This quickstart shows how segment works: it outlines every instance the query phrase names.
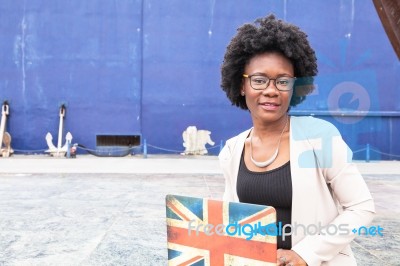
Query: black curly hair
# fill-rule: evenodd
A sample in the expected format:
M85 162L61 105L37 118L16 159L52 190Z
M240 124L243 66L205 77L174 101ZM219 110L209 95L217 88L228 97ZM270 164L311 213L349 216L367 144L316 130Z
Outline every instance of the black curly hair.
M232 104L246 110L248 109L246 104L245 97L240 94L243 80L242 76L246 64L255 56L267 52L279 52L292 62L294 69L294 74L297 78L294 87L290 106L295 106L305 100L306 96L314 90L313 77L318 73L315 51L311 48L307 39L307 35L296 26L275 18L272 14L264 18L257 19L254 24L245 24L237 29L237 35L233 37L227 48L221 70L221 86L232 103Z

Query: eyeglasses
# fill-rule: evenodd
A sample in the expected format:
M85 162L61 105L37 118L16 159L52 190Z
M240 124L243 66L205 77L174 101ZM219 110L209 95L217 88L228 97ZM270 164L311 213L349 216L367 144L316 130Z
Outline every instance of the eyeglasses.
M277 79L272 79L262 75L257 74L255 75L251 75L243 74L244 79L245 78L249 78L251 87L255 90L262 90L266 89L269 85L270 80L274 81L274 84L276 88L280 91L289 91L293 89L293 86L296 79L295 77L285 77L287 76L276 78Z

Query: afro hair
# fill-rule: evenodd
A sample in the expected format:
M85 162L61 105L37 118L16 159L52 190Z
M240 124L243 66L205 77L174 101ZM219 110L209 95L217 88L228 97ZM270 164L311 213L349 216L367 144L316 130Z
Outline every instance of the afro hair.
M307 35L296 26L283 21L276 19L274 15L270 15L266 17L257 19L254 24L245 24L238 29L236 36L233 37L226 50L221 68L221 86L232 104L246 110L248 109L246 104L245 97L240 94L243 80L242 76L246 64L255 56L267 52L279 52L292 62L296 79L293 90L293 95L289 106L295 106L305 100L306 96L314 90L313 77L318 73L316 56L307 39Z

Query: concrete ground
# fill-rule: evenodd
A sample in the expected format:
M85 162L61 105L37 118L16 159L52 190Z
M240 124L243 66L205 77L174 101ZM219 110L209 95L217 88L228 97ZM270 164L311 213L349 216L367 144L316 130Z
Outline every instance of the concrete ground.
M165 197L168 193L202 197L221 198L223 191L224 182L216 157L150 156L146 159L139 156L119 158L99 158L86 155L79 156L75 159L60 159L43 156L27 156L20 155L9 158L0 158L0 265L167 265L165 213ZM398 193L400 186L400 162L373 162L369 163L357 162L358 166L364 177L375 199L377 214L372 224L384 228L383 236L359 236L352 244L359 265L400 265L398 258L400 251L400 232L399 228L400 206Z

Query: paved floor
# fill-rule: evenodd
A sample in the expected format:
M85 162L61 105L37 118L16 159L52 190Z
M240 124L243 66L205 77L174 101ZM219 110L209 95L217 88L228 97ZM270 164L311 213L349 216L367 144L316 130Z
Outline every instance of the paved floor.
M177 194L203 197L220 198L223 192L223 180L216 157L150 156L146 159L136 156L121 158L99 158L88 156L80 156L76 159L59 159L42 156L15 156L11 158L0 158L0 265L166 265L167 250L166 245L165 209L164 204L166 194ZM384 237L360 236L352 243L359 265L400 265L398 258L400 251L400 232L399 227L400 205L398 193L400 186L400 162L379 162L377 163L358 163L359 169L363 174L376 201L377 215L372 225L384 227Z

